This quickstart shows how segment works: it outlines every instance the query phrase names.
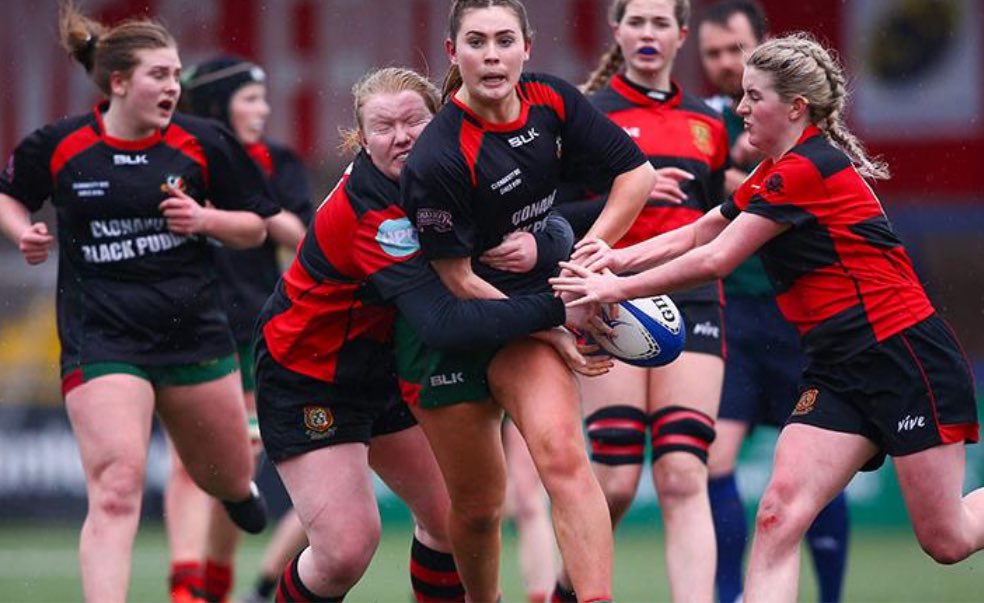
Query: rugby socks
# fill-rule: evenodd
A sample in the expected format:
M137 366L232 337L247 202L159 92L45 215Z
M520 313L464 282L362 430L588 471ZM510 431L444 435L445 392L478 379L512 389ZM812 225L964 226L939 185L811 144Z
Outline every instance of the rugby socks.
M231 591L233 576L233 568L229 565L216 563L211 560L207 560L205 565L204 578L204 587L205 599L210 603L221 603L226 600Z
M170 570L169 580L170 588L170 595L172 603L188 603L202 596L204 584L204 569L203 564L197 561L188 561L186 562L172 562Z
M261 574L257 579L254 585L253 592L250 600L263 601L269 601L275 590L277 585L277 579Z
M812 555L819 588L820 601L838 603L841 599L847 559L849 524L848 511L845 494L841 492L820 512L807 532L806 539Z
M340 603L344 600L345 594L332 597L319 596L310 591L302 582L298 570L298 563L301 553L297 554L287 565L278 586L275 599L275 603Z
M566 587L559 582L556 582L555 587L550 599L550 603L577 603L577 597L575 591L570 587Z
M448 553L437 551L425 545L415 537L412 539L410 566L410 577L416 603L457 602L465 602L465 592L452 555Z
M717 545L717 560L715 580L719 600L723 603L731 603L738 600L742 592L743 558L748 536L748 528L743 506L737 488L734 472L725 475L709 479L708 490Z

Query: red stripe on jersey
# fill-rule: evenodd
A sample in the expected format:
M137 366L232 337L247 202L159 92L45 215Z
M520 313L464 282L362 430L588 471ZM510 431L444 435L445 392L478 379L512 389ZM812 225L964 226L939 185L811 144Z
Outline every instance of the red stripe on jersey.
M419 563L417 560L411 557L410 568L411 575L424 581L431 585L443 586L456 585L460 584L460 579L457 570L445 571L439 571L428 568Z
M459 143L461 151L466 161L470 173L472 186L476 188L477 184L476 166L483 136L483 130L469 120L463 119L461 129L459 136Z
M206 186L208 186L210 178L207 158L203 148L197 138L176 124L172 123L167 127L162 142L185 155L200 166Z
M562 122L566 122L565 113L565 107L563 99L553 88L545 84L538 82L529 82L520 88L525 92L528 102L532 105L545 105L553 109Z
M150 135L140 139L132 140L116 138L108 134L103 121L103 113L108 110L109 106L108 101L104 101L96 105L94 109L95 118L103 141L108 145L117 149L131 151L145 150L159 143L162 139L162 135L160 130L156 130Z
M65 137L57 146L54 151L50 162L49 167L53 180L57 180L57 176L66 163L75 156L101 141L100 137L96 131L88 125L86 125Z
M963 423L965 424L944 425L940 425L938 429L942 444L946 444L962 442L975 443L979 441L979 427L978 423Z
M726 129L721 121L698 113L677 109L670 113L668 103L636 107L611 112L607 116L625 131L649 158L667 157L696 160L707 165L711 171L722 169L726 161L728 149Z
M607 429L623 429L644 432L646 427L644 422L627 419L609 418L593 419L587 428L588 433L598 430Z
M263 171L268 178L272 177L274 168L273 159L268 146L262 142L245 145L246 151L253 160Z

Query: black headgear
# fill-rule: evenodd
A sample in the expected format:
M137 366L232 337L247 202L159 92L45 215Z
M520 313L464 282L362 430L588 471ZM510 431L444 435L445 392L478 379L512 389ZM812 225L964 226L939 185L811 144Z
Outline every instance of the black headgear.
M229 110L230 101L237 90L243 86L252 83L265 83L266 77L264 70L254 63L238 57L225 56L206 61L186 71L182 78L184 109L196 115L218 119L231 128Z

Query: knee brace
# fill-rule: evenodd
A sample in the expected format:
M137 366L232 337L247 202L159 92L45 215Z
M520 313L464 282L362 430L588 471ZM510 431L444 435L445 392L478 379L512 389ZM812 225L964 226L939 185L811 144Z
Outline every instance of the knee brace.
M590 444L592 461L606 465L642 464L644 459L646 416L642 410L628 406L611 406L602 408L585 418L585 424Z
M654 462L664 454L677 451L688 452L696 456L706 465L709 447L715 438L714 420L704 413L697 410L681 406L670 406L654 413L649 417L652 441L652 461Z

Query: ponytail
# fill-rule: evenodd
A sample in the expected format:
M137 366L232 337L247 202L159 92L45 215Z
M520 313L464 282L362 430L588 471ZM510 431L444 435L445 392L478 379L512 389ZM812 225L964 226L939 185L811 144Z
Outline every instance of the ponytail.
M617 43L613 43L609 49L602 55L596 68L589 76L588 80L580 86L582 93L586 94L590 94L605 87L609 83L611 79L621 68L625 61L620 47Z

